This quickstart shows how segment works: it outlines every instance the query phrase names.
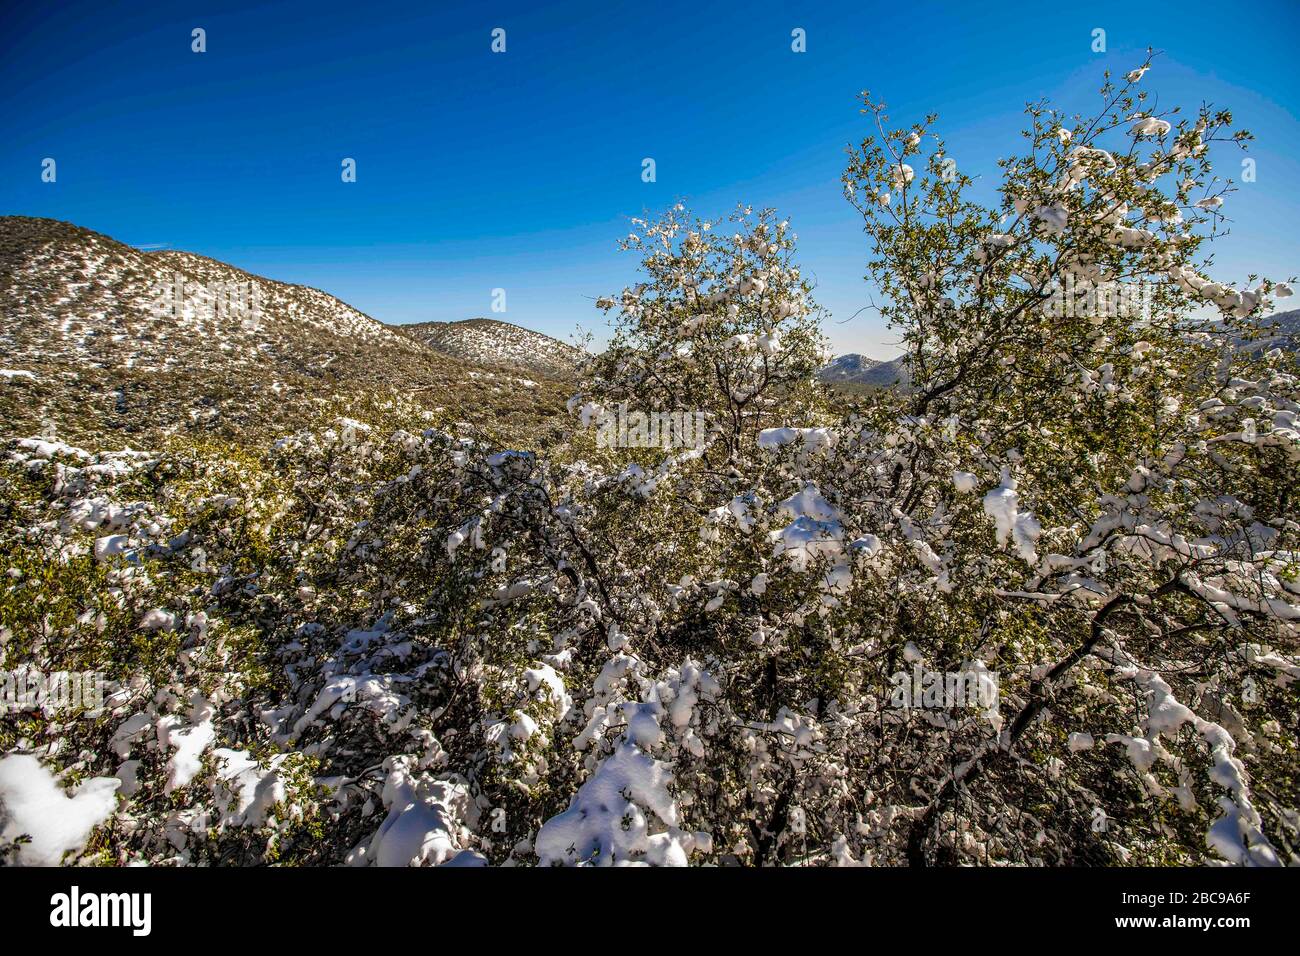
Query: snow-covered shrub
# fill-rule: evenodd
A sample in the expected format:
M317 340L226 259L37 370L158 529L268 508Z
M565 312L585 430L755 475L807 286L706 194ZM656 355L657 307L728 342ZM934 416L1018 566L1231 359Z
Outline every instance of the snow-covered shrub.
M643 281L600 305L618 314L618 334L571 404L575 419L563 443L527 450L503 448L412 405L371 406L253 450L181 444L154 452L97 452L46 440L8 440L0 467L0 669L102 670L110 684L102 713L14 713L0 717L0 850L20 861L498 865L1297 862L1300 597L1299 377L1293 355L1238 347L1284 284L1235 291L1209 281L1198 255L1220 217L1208 146L1228 139L1229 114L1204 110L1192 121L1151 117L1134 74L1088 123L1032 107L1031 150L1010 160L1000 208L976 205L926 125L879 132L851 154L845 188L864 215L886 311L909 345L911 390L881 392L849 407L814 383L822 352L809 287L792 260L793 233L766 211L706 225L675 209L625 242L642 257ZM702 410L710 426L698 448L601 447L589 427L599 410L625 401L650 410ZM896 677L913 673L966 674L995 700L896 704ZM1146 313L1052 305L1063 291L1143 281ZM58 786L71 809L57 829L31 805Z

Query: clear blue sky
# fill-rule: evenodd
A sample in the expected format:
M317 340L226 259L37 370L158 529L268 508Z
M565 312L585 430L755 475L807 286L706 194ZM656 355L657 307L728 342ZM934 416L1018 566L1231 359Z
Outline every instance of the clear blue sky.
M1072 109L1092 108L1103 68L1129 69L1149 44L1166 51L1146 79L1165 104L1209 101L1233 107L1239 122L1256 133L1257 180L1229 201L1235 231L1218 251L1220 277L1240 281L1253 269L1278 277L1300 271L1294 236L1300 209L1300 70L1296 69L1300 3L1069 3L620 3L604 0L544 9L542 4L168 3L2 4L0 34L0 212L62 218L140 246L162 244L211 256L272 278L315 285L386 322L490 316L491 289L506 288L509 321L566 338L577 324L604 333L591 299L631 282L634 261L614 248L630 217L684 198L701 214L720 215L739 201L775 206L794 221L805 269L818 279L818 300L842 321L867 304L864 237L838 185L845 145L866 131L854 97L863 88L887 100L894 120L907 123L933 109L962 169L993 177L996 157L1013 151L1025 101L1046 95ZM827 329L837 350L887 357L898 349L871 311ZM507 53L490 52L492 28L507 29ZM340 181L342 158L357 159L357 183ZM58 160L56 184L39 180L44 157ZM207 30L207 53L191 53L193 27ZM806 29L807 53L791 52L791 29ZM1095 27L1106 29L1108 53L1090 51ZM641 182L642 158L657 162L657 183Z

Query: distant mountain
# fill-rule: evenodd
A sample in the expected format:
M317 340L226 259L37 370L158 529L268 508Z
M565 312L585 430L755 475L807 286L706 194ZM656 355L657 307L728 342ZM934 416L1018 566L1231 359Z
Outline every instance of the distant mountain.
M818 373L818 378L825 383L855 385L885 388L896 386L906 388L910 382L903 355L884 362L854 353L838 356ZM1235 341L1241 346L1258 355L1275 347L1293 351L1300 349L1300 308L1261 318L1257 321L1263 334L1253 338L1235 337Z
M484 364L502 366L550 378L571 379L590 356L581 349L546 335L506 322L484 318L473 318L454 322L427 322L402 325L392 327L445 355Z
M1258 323L1263 334L1259 337L1248 339L1238 339L1239 343L1256 353L1265 352L1275 347L1293 351L1300 349L1300 308L1271 315L1260 319Z
M849 353L836 358L822 369L818 374L819 379L826 382L847 381L857 381L873 368L881 364L879 360L869 358L858 353Z
M87 229L51 219L0 216L0 370L16 374L0 376L0 418L8 430L53 430L70 437L89 431L120 430L136 443L181 430L202 430L249 438L251 429L296 427L332 408L346 412L348 405L401 394L453 415L460 406L489 411L490 424L501 425L495 411L518 420L517 434L526 434L564 400L558 385L542 385L426 346L317 289L270 280L208 258L180 251L142 251Z
M903 355L888 361L880 361L855 353L850 353L837 357L817 374L820 380L832 384L848 384L887 388L899 385L906 387L909 381Z

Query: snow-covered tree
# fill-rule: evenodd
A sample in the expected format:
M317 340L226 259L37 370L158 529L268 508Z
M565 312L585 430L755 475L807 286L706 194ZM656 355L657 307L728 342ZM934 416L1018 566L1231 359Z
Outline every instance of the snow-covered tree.
M1298 863L1297 727L1300 723L1299 375L1294 354L1251 347L1256 321L1290 285L1254 277L1241 290L1211 281L1205 252L1230 206L1231 187L1212 178L1211 150L1246 146L1226 111L1154 114L1144 93L1149 62L1102 90L1104 108L1088 119L1033 105L1023 155L1007 160L1000 199L983 208L927 122L897 131L868 97L874 134L851 152L844 187L866 222L872 277L907 345L911 386L848 403L814 381L824 355L810 286L793 261L793 232L770 211L706 224L676 207L625 240L643 265L638 283L598 305L615 316L616 334L571 405L573 430L558 446L504 450L404 400L357 407L258 451L182 444L152 452L94 452L48 439L13 439L0 469L1 669L99 670L109 682L102 710L69 715L35 712L0 717L0 852L21 862L346 863L354 865L1084 863ZM595 439L601 410L624 404L639 411L701 411L709 427L688 447L624 447Z
M619 318L611 344L595 361L585 399L601 408L623 401L636 410L697 410L705 413L708 429L722 441L710 456L743 454L764 423L797 409L801 411L817 406L812 377L827 359L819 321L822 313L812 300L812 287L793 260L795 238L788 221L778 221L774 211L742 208L720 221L692 220L680 202L655 221L633 219L634 229L620 246L641 256L641 280L616 295L598 299L597 306Z

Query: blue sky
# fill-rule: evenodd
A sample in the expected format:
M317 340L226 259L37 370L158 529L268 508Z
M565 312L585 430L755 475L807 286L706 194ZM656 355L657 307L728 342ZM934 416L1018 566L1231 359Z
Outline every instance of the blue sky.
M1300 206L1300 72L1294 64L1300 5L1291 2L1022 4L830 3L603 3L541 4L173 3L4 5L0 26L0 213L62 218L137 245L162 244L211 256L268 277L318 286L383 321L452 320L491 313L492 289L507 289L507 320L566 339L579 323L603 338L604 321L592 300L633 280L635 261L615 248L631 217L683 199L707 217L727 213L737 201L776 207L795 223L804 270L817 278L817 300L842 321L868 304L862 225L839 191L844 147L867 131L854 97L864 88L885 99L897 124L939 111L941 131L963 170L993 180L996 158L1014 151L1026 101L1046 96L1075 111L1093 107L1102 69L1127 70L1150 44L1165 52L1145 80L1166 104L1225 104L1256 137L1257 178L1229 200L1234 234L1218 245L1216 275L1239 282L1252 270L1280 277L1300 271L1294 233ZM869 309L851 321L826 326L835 349L889 358L899 349ZM190 52L193 27L207 30L207 53ZM40 182L44 157L58 161L57 183ZM507 30L507 53L489 50L494 27ZM341 182L342 158L357 160L357 182ZM791 30L806 30L807 53L791 52ZM1092 29L1107 31L1107 53L1092 53ZM656 160L657 182L640 180L644 157Z

